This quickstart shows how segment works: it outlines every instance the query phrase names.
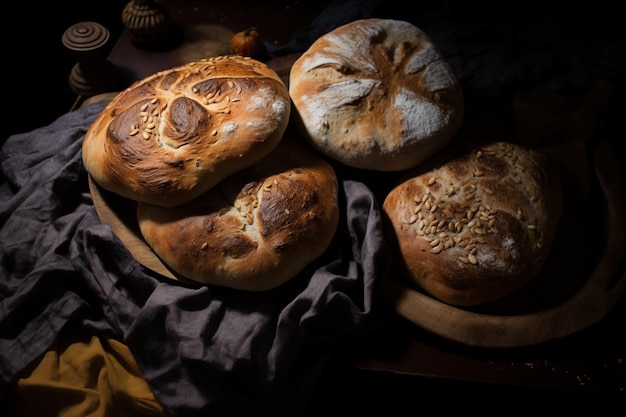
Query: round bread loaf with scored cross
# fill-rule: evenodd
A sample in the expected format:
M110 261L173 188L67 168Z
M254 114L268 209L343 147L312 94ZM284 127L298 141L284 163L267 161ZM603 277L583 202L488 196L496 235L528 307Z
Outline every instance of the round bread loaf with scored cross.
M198 197L227 176L255 163L272 150L280 141L289 121L291 104L287 88L278 75L264 63L253 59L237 56L217 56L159 72L135 83L115 97L91 125L84 138L82 158L86 169L99 186L129 199L168 207L177 206Z
M339 222L338 183L334 169L322 156L306 144L290 138L286 135L280 144L260 161L228 177L207 192L190 202L170 208L143 203L137 204L137 218L140 230L147 243L166 265L182 277L198 282L251 291L271 290L291 279L326 250L334 236Z
M448 145L460 126L464 113L464 106L462 90L452 68L425 32L407 21L373 18L358 20L341 26L318 38L293 64L289 78L289 92L294 105L293 118L304 134L318 150L348 166L381 171L401 171L418 165Z
M496 142L465 151L453 157L441 157L406 173L405 177L388 193L383 204L386 235L396 250L398 271L410 282L436 298L452 305L472 306L497 300L525 286L538 275L550 253L563 206L563 194L559 171L541 153L512 143Z

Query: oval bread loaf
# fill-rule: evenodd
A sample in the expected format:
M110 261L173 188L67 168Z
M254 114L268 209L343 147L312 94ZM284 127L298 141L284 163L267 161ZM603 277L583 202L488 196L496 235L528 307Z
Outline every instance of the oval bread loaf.
M174 208L168 208L138 202L137 218L142 235L162 261L181 276L198 282L251 291L260 291L274 288L291 279L326 250L334 236L339 221L338 184L334 169L322 156L309 147L286 138L273 151L257 163L230 176L194 200Z
M464 107L462 90L452 68L427 35L411 23L397 20L372 18L359 20L341 26L317 39L294 63L289 76L289 92L294 105L294 120L312 144L322 152L348 166L383 171L400 171L416 166L446 146L459 128L463 118Z
M436 298L452 305L471 306L497 300L523 287L536 277L549 255L562 209L563 197L559 173L541 153L510 143L496 142L470 151L440 164L413 170L386 196L383 207L386 224L385 233L397 250L399 270L414 284Z
M278 144L288 124L290 112L290 101L287 88L277 74L263 63L249 58L234 56L220 56L194 62L160 72L137 82L116 96L107 106L90 127L84 139L82 156L85 167L96 183L105 189L134 200L169 207L185 203L205 192L227 176L258 161Z

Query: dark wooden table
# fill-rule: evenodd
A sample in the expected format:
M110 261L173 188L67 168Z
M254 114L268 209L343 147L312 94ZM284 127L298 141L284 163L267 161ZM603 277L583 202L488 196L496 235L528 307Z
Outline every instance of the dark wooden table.
M625 393L626 329L626 304L623 299L602 321L573 335L537 346L506 349L474 348L443 339L418 327L391 311L384 331L377 340L340 357L335 368L326 375L311 409L311 415L324 409L326 401L350 397L361 404L364 411L373 411L378 399L384 397L387 411L389 404L409 403L440 393L447 395L446 401L454 401L454 396L471 393L504 398L552 399L569 403L598 397L603 405L607 400L622 399ZM226 29L222 37L255 25L266 40L277 45L288 43L295 32L309 24L321 11L327 2L308 4L304 2L280 2L259 6L254 2L237 2L165 1L174 23L182 31L197 27L219 26ZM127 85L154 72L180 64L194 55L183 56L180 49L189 46L189 40L162 50L138 47L124 30L108 58L120 70ZM203 41L196 39L192 41L197 48Z

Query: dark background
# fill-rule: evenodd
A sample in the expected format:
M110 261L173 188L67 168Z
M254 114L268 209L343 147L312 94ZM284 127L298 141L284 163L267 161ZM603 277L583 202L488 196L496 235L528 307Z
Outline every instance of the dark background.
M506 93L507 79L541 83L541 76L521 71L516 74L516 62L524 63L522 53L527 52L545 54L544 64L553 68L536 67L538 73L551 75L567 72L569 62L576 64L582 50L594 59L598 55L597 40L623 39L626 22L617 2L582 2L559 3L526 1L510 2L452 2L431 0L431 2L411 2L411 9L417 9L415 20L420 20L419 13L427 14L433 25L423 29L438 35L437 19L431 18L440 12L442 25L451 16L467 26L481 26L484 30L477 32L468 31L467 36L458 35L463 43L476 47L482 44L484 48L476 48L476 63L492 71L494 86L502 87L493 94ZM47 125L71 109L77 97L69 88L68 77L76 59L62 44L63 32L72 25L84 21L95 21L105 26L111 33L111 48L122 30L121 13L128 0L111 0L89 1L66 0L53 2L12 2L5 13L3 32L4 70L2 74L5 100L0 133L0 145L10 135L29 131ZM353 383L358 380L361 387L371 384L376 387L366 392L372 396L395 393L397 397L414 395L421 399L435 392L462 393L469 388L461 382L449 382L443 387L440 382L431 380L421 381L398 376L392 381L372 380L371 375L353 371L348 380ZM608 110L611 126L615 131L614 144L623 146L624 85L622 81ZM336 379L332 374L319 394L332 398L337 398L355 392L354 397L364 394L345 385L346 379ZM502 36L513 36L512 43L519 47L520 56L511 51L507 62L496 62L488 52L507 42ZM407 2L381 1L378 7L384 10L384 15L396 18L406 17ZM472 94L470 87L487 86L491 79L487 75L482 80L465 79L468 95ZM562 85L548 85L556 90L566 87L580 87L575 83L581 80L561 78ZM502 388L487 386L488 398L494 398L503 393ZM530 400L538 398L540 392L529 390ZM453 45L439 44L446 51L452 51ZM572 53L565 59L559 59L558 53ZM613 319L624 318L622 308ZM388 386L386 391L380 388L388 382L395 382Z
M495 86L504 85L504 77L526 79L541 83L524 64L522 55L527 52L545 54L544 67L536 67L536 72L551 75L555 72L568 70L567 66L575 66L582 50L591 63L597 56L598 40L613 39L624 39L623 28L625 22L618 2L599 1L589 2L513 1L508 2L436 1L417 1L408 6L406 2L386 0L377 2L375 13L379 16L410 20L419 26L422 21L429 21L429 26L421 28L431 34L446 54L454 53L454 46L446 43L453 38L463 46L473 47L477 65L485 66L485 75L482 80L464 80L467 94L472 94L471 88L489 87L491 76ZM11 134L26 132L48 124L71 108L77 97L69 87L68 78L76 58L62 43L63 32L72 25L84 21L94 21L103 25L110 31L110 48L123 30L121 13L128 0L85 1L67 0L52 2L10 2L3 27L4 67L3 71L5 107L0 133L0 145ZM489 53L490 49L508 47L507 42L519 50L507 52L521 55L519 60L513 55L506 57L507 61ZM440 28L449 25L452 18L461 30L457 34L439 33ZM241 13L245 14L249 6L263 7L264 2L241 2ZM302 8L306 1L281 1L287 7ZM198 0L205 7L225 7L211 1ZM331 3L323 0L317 4Z
M520 54L527 52L546 54L545 65L568 66L566 59L554 59L556 54L579 53L589 45L588 53L591 62L596 58L598 39L624 39L623 28L625 21L618 2L599 1L589 2L512 1L508 2L434 1L415 1L408 7L406 2L387 0L376 3L376 15L409 20L419 25L422 20L435 23L421 29L431 33L445 54L452 52L445 43L450 39L449 34L439 32L438 24L447 25L452 18L468 35L456 34L456 40L474 47L484 42L484 49L475 51L478 64L489 66L496 85L505 76L532 78L532 74L515 74L515 59L510 56L508 62L499 62L488 54L489 48L498 48L508 42L514 42ZM11 2L7 9L3 30L5 115L1 124L0 143L12 134L25 132L49 124L72 107L76 97L69 87L68 78L76 59L62 43L63 32L72 25L84 21L94 21L103 25L110 31L110 48L123 30L121 13L128 0L85 1L66 0L53 2ZM474 84L466 86L468 94L473 86L486 86L490 72L486 71L484 80L470 80ZM288 7L296 8L306 1L282 1ZM197 1L207 7L218 7L213 1ZM242 14L250 2L241 2ZM537 72L547 72L545 68L536 68ZM568 68L554 68L553 71L564 71ZM264 2L253 2L260 8ZM480 26L480 31L471 30Z
M2 28L4 97L4 116L1 125L0 138L1 144L10 134L26 132L47 125L71 108L77 96L69 88L68 78L71 70L76 61L73 55L62 43L63 34L71 25L85 21L94 21L103 25L110 31L112 44L122 31L121 13L128 0L85 1L66 0L49 2L16 1L6 4Z

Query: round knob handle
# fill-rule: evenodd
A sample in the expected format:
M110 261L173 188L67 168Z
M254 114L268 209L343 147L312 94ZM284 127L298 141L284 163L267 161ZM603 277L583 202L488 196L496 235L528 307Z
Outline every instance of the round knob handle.
M118 90L119 86L119 76L115 67L107 58L110 35L108 29L98 23L88 21L75 24L66 29L62 37L63 45L73 52L78 62L73 67L69 76L69 86L75 93L87 97L105 92Z
M64 32L62 39L63 44L69 49L76 52L82 52L97 51L102 49L107 45L109 38L109 32L105 27L98 23L94 22L82 22L71 26Z

